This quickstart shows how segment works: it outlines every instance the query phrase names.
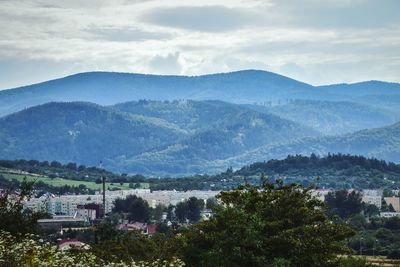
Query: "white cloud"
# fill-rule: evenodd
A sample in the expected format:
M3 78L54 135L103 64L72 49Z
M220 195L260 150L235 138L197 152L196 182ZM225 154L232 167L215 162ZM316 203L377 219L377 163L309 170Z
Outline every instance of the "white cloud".
M201 1L155 0L151 1L99 0L80 1L76 0L57 2L46 0L26 0L20 1L2 0L0 4L0 69L2 73L0 77L0 89L40 81L76 72L96 70L197 75L207 73L237 70L247 68L272 70L312 84L318 84L376 79L400 81L400 17L396 14L400 7L400 2L396 0L379 1L369 0L329 0L325 1L307 0L298 1L280 0L207 0Z

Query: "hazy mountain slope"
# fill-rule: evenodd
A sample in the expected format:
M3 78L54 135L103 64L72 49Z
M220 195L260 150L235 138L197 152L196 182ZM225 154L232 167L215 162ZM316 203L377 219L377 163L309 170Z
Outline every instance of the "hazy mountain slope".
M252 70L197 76L172 76L152 75L106 72L91 72L77 74L54 80L13 89L0 91L0 116L21 110L25 108L53 101L86 101L104 105L109 105L128 101L144 99L161 100L188 99L200 100L215 99L235 103L248 103L277 102L289 99L306 99L340 101L371 94L380 95L400 95L400 85L396 83L389 83L374 81L351 84L343 84L315 87L272 72Z
M259 115L260 111L249 109L248 107L215 100L196 101L192 100L172 101L153 101L141 100L139 101L128 102L115 105L113 108L119 111L146 116L156 117L175 124L183 128L190 130L194 132L210 128L225 126L247 119L245 114L250 115ZM263 117L271 117L272 114L264 110L261 112Z
M372 128L376 128L392 124L399 120L400 116L386 110L361 104L349 102L334 102L322 101L300 100L296 100L287 104L269 107L250 105L247 107L260 111L264 111L275 114L283 118L294 121L315 129L326 135L335 135L349 133L364 129Z
M271 146L265 146L249 152L237 157L234 157L226 161L225 164L230 164L234 166L239 166L243 164L275 158L283 158L289 155L301 154L306 155L313 153L320 155L325 155L329 153L344 153L368 156L395 162L400 162L400 122L392 125L375 129L365 130L350 134L335 137L307 138L300 140L291 141L283 145Z
M190 99L217 99L236 103L272 100L279 98L286 98L291 95L296 96L311 95L318 92L311 86L274 73L263 71L248 70L235 72L198 76L167 76L104 72L96 72L82 73L55 80L9 90L0 91L0 116L6 114L20 110L24 108L52 101L85 101L107 105L134 100L146 99L159 100Z
M318 132L290 121L282 119L274 115L259 113L240 106L216 101L194 101L165 103L152 101L150 105L161 114L169 114L158 118L155 112L144 112L137 114L119 111L114 107L104 107L93 104L78 102L45 104L10 115L0 119L0 153L4 159L26 158L41 160L57 160L63 162L73 161L82 164L92 165L103 159L110 170L134 172L139 171L147 174L158 173L186 173L192 170L198 163L217 160L238 155L261 146L276 144L280 142L307 136L320 136ZM182 112L178 108L183 105L190 108L189 117L181 117ZM186 122L186 118L197 118L199 123ZM135 105L140 103L128 103L124 106Z
M58 160L64 162L70 161L92 165L96 165L101 160L108 161L131 156L156 149L160 149L184 137L186 133L177 127L159 119L149 118L141 116L131 116L123 115L96 105L87 103L50 103L25 110L0 119L0 150L1 158L11 159L24 158L43 160Z
M211 172L220 171L230 166L223 163L226 159L253 149L269 144L276 144L307 136L317 136L319 133L301 125L285 120L273 115L262 114L252 111L248 111L226 118L225 122L215 126L207 130L199 132L189 137L181 142L171 146L164 150L146 153L133 157L125 162L139 172L156 173L161 174L170 173L183 174L201 172ZM219 166L215 169L209 169L208 166L215 164Z
M359 103L365 104L387 110L394 114L395 114L400 117L400 95L365 95L367 96L363 96L352 99L352 101Z
M339 84L320 86L316 88L326 93L334 94L336 95L340 95L347 99L352 98L359 97L367 95L400 95L400 83L394 83L378 81L367 81L363 82L348 84Z

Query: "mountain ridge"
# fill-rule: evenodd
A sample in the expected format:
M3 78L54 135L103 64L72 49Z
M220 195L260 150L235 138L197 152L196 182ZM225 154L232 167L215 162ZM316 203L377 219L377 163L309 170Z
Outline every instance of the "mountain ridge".
M57 101L82 101L91 102L103 105L111 105L123 102L142 99L161 100L187 99L200 100L215 99L235 103L274 102L278 103L287 99L340 100L348 100L355 97L359 97L364 94L387 93L388 89L380 90L381 87L395 87L394 93L400 95L400 84L380 82L378 89L370 82L344 85L314 86L276 73L259 70L243 70L240 71L192 76L166 75L147 74L116 72L91 72L79 73L48 81L0 91L0 117L32 106ZM336 87L357 88L349 90L354 93L349 94L347 89L345 94ZM359 92L359 86L365 86L369 92Z

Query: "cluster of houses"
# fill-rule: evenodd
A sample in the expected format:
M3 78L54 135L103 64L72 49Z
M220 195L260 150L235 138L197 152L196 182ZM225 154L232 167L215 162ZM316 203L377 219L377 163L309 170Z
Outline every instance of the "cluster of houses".
M167 206L170 204L175 205L179 202L186 200L191 197L195 197L204 201L217 195L220 191L202 191L198 190L188 191L154 191L152 192L148 189L133 189L129 190L106 191L105 206L103 208L103 197L100 191L93 195L66 195L56 196L52 194L44 194L39 197L34 197L24 201L24 207L36 211L44 211L53 217L49 219L40 219L38 221L42 228L53 230L73 229L77 230L89 227L97 220L103 217L104 213L110 213L114 206L114 201L119 198L123 199L130 195L135 195L147 201L149 205L154 208L159 204ZM152 234L155 230L155 225L140 225L136 223L121 222L119 226L120 230L139 230L146 234ZM210 210L206 210L201 213L203 219L208 219L211 215ZM162 216L166 217L166 213Z
M50 194L45 194L37 198L31 198L24 202L24 206L34 211L44 211L52 215L65 215L79 217L84 217L90 219L90 217L99 217L99 210L94 207L90 208L87 205L93 204L102 205L103 201L101 192L98 192L93 195L65 195L57 196ZM167 206L170 204L175 205L179 202L186 200L191 197L195 197L204 201L217 195L220 191L203 191L199 190L185 191L177 191L173 190L169 191L155 191L151 192L150 189L133 189L129 190L106 191L105 208L105 213L111 212L114 206L114 201L119 198L123 199L130 195L135 195L147 201L150 207L154 208L159 204ZM95 210L95 212L89 212L90 209Z

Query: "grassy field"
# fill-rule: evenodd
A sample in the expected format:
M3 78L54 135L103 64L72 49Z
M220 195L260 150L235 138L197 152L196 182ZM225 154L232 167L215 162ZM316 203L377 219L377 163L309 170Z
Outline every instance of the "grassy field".
M88 188L94 190L101 190L102 185L94 182L82 181L72 180L61 178L57 178L51 179L48 177L32 174L23 174L11 173L7 170L0 170L0 175L3 175L6 179L10 180L15 179L21 182L25 176L29 180L41 181L52 186L59 187L66 185L73 186L85 185ZM112 190L116 190L129 189L129 183L123 183L122 185L119 183L106 183L106 188ZM141 183L141 188L149 188L149 183Z

